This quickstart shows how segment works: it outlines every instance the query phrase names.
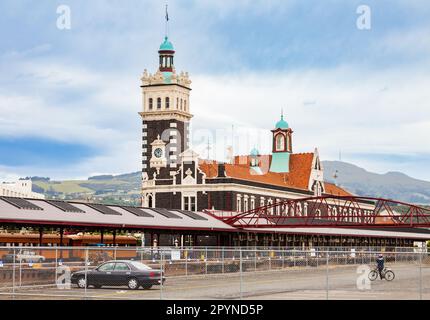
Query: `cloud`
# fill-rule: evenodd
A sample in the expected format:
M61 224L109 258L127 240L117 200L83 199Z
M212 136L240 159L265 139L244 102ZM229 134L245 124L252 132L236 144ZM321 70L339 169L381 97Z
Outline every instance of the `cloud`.
M430 134L430 94L427 89L430 85L430 80L424 70L410 69L401 69L384 72L343 67L329 70L309 70L304 73L252 73L215 77L194 77L194 86L191 109L196 115L193 128L229 129L231 125L257 128L265 131L263 146L261 151L270 152L271 142L271 130L278 118L283 107L285 117L294 131L293 146L295 152L310 152L317 146L323 159L337 159L340 149L345 154L374 154L401 155L428 154L427 138ZM396 170L396 164L394 160L387 169ZM303 105L303 101L318 101L314 104ZM391 90L381 91L380 87L388 86ZM245 144L246 148L251 149L253 144ZM408 168L402 166L402 170L408 172ZM354 161L354 156L347 160Z
M205 155L208 135L218 130L218 144L211 149L220 158L224 157L225 145L231 143L231 125L242 137L236 146L236 153L246 153L255 145L263 152L270 152L272 129L282 110L294 131L293 144L294 152L309 152L318 146L323 159L336 159L340 148L348 161L365 161L357 154L426 155L426 138L429 134L429 78L427 73L430 63L428 7L425 2L383 1L370 3L374 14L372 31L365 33L355 29L356 9L353 3L287 1L188 1L170 3L170 35L176 49L176 69L190 71L193 82L191 106L194 115L193 128L196 133L195 147ZM26 2L21 5L5 0L0 6L5 15L0 32L4 39L0 45L0 133L6 139L24 139L30 137L64 143L88 146L100 151L87 160L52 168L41 166L2 167L3 177L11 173L60 177L83 177L96 173L117 173L140 170L140 120L137 113L141 108L140 75L145 67L153 73L157 65L157 47L164 34L164 6L157 1L129 1L125 7L121 2L90 1L71 1L72 17L72 31L62 32L55 28L55 4ZM413 160L406 165L373 157L366 165L377 170L401 170L418 173ZM417 160L416 167L426 174L426 166ZM31 4L34 10L23 10Z

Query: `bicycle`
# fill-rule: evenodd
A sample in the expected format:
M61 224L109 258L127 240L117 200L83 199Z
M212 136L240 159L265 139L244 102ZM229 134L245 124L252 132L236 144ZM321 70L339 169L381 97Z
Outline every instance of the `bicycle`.
M392 281L395 277L395 275L393 271L387 268L384 268L382 271L382 278L388 281ZM371 281L373 281L377 279L379 275L379 270L376 268L371 271L370 272L368 276Z

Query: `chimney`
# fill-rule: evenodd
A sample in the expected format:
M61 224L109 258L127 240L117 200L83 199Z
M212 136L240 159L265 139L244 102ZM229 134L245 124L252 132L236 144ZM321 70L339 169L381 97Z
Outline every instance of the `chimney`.
M225 170L225 163L220 163L222 162L218 163L218 176L216 177L220 178L224 178L226 177Z

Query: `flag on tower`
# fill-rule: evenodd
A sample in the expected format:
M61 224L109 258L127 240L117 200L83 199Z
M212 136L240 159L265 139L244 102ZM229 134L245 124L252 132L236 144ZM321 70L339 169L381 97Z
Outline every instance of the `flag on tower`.
M166 21L169 21L168 9L168 5L166 5Z

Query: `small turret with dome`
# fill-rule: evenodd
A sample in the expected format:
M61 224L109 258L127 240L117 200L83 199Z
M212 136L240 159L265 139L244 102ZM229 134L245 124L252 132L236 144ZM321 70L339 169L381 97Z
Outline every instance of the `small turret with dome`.
M250 155L250 173L253 175L261 175L262 173L262 171L260 167L260 153L255 147L251 150Z
M272 129L273 136L273 140L272 159L270 169L271 172L289 172L289 159L292 152L292 134L293 132L291 128L289 128L288 122L284 120L284 116L282 111L281 115L281 119L276 123L274 131Z
M175 52L174 49L173 44L169 41L168 36L165 36L163 43L160 45L159 52L162 51L170 51L174 53Z
M281 120L279 120L276 124L276 129L288 129L289 127L288 123L284 120L284 117L282 113L281 116Z
M174 57L175 51L172 43L169 41L168 36L165 36L164 41L160 46L159 51L159 70L162 72L168 72L172 73L174 69Z
M159 67L156 73L152 75L145 70L143 76L141 80L143 85L169 84L178 84L185 87L190 88L191 84L191 80L189 78L188 72L181 72L177 75L174 64L174 60L175 50L173 45L168 36L166 35L158 50L159 56Z

